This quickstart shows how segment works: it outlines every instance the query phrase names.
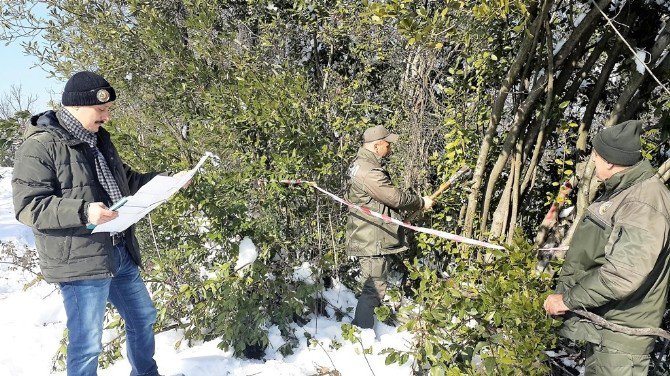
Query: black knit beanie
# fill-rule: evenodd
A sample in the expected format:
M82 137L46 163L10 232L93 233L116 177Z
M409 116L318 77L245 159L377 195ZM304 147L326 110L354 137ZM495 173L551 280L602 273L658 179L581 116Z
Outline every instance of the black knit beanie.
M66 83L62 97L62 104L65 106L84 106L99 105L116 100L115 90L103 77L95 73L87 71L82 71L73 75Z
M625 166L631 166L642 160L640 135L642 130L642 122L638 120L630 120L604 129L597 134L593 140L593 147L600 156L608 162L616 165Z

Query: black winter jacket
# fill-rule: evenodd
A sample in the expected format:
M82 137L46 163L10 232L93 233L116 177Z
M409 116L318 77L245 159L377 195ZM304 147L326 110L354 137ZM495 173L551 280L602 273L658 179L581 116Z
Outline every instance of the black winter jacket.
M54 111L47 111L32 118L25 135L25 140L16 153L12 182L14 208L17 220L33 229L42 273L47 282L59 282L110 277L113 271L112 258L113 247L109 233L92 233L86 227L82 220L86 203L103 202L110 206L110 199L97 178L93 151L86 143L75 138L60 125ZM98 148L104 157L123 195L132 195L143 185L153 178L157 173L142 174L135 172L122 162L106 130L102 126L98 132ZM127 248L134 261L141 266L141 260L138 242L134 234L134 226L124 232Z

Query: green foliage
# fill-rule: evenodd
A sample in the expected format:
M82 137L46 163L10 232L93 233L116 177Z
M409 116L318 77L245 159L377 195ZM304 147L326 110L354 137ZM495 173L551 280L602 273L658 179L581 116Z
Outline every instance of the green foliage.
M12 117L5 119L0 119L0 166L10 166L13 164L14 154L20 143L24 126L30 117L30 112L22 111L17 113Z
M295 337L288 325L308 315L314 293L321 285L295 281L292 275L296 264L292 258L300 258L301 248L306 254L315 234L307 232L302 235L295 230L313 221L313 217L284 217L291 193L275 183L270 183L258 191L246 188L239 173L204 172L193 185L188 197L178 197L171 206L152 215L157 224L154 229L157 238L168 239L171 245L151 252L154 278L162 282L153 286L156 297L164 303L159 310L161 321L166 327L176 322L183 326L187 340L205 340L220 338L222 348L233 348L236 354L256 355L244 353L257 346L262 351L267 344L267 328L276 324L287 341ZM248 236L260 247L257 262L235 273L232 267L239 251L238 244L242 236ZM306 192L301 189L297 194L303 206ZM174 234L179 234L181 238L174 238Z
M576 141L578 135L575 131L579 125L574 122L564 122L559 128L557 133L559 146L558 150L553 161L553 166L556 178L551 183L550 191L546 193L547 200L545 205L550 205L555 202L560 205L571 205L572 203L570 199L559 193L566 181L570 180L575 173L575 160L577 156L576 150L572 149L572 146Z
M510 12L518 13L523 17L527 16L526 4L522 1L515 1L512 5L508 0L498 1L473 1L451 0L427 3L418 2L410 0L393 0L386 2L375 2L363 1L367 5L370 13L366 15L371 23L381 25L386 21L397 22L397 29L405 37L410 45L417 43L424 44L430 47L440 49L455 40L467 35L459 33L459 27L475 27L471 31L476 31L476 27L483 21L493 22L510 16ZM466 19L475 20L478 22L462 22Z
M64 328L59 344L58 348L52 359L52 371L66 371L66 361L68 330Z
M367 354L372 354L372 347L365 348L360 336L360 329L352 324L342 324L341 328L342 330L342 335L345 340L357 345L355 352L364 356Z
M554 345L556 338L552 331L557 322L546 316L542 308L543 298L551 287L551 280L548 275L540 275L532 271L536 263L535 252L526 241L519 237L503 251L495 250L481 251L470 248L446 248L455 261L445 271L447 279L438 271L424 265L418 260L407 264L413 284L413 302L400 309L405 322L399 329L411 331L415 339L413 350L408 352L388 350L387 363L396 362L403 363L411 358L415 361L415 369L437 374L530 374L543 375L547 373L544 351Z
M406 136L391 163L391 170L421 177L406 184L408 188L430 190L464 163L472 165L488 116L492 93L497 89L522 34L528 13L524 1L363 2L350 0L280 2L263 0L241 2L192 0L178 1L48 0L50 20L45 26L46 45L28 44L28 48L61 77L80 69L95 69L113 83L119 95L109 127L122 157L137 170L177 171L191 166L206 150L216 154L215 163L206 165L188 190L172 199L139 225L147 278L159 311L158 329L183 328L187 342L220 339L220 346L251 357L259 357L267 342L267 327L277 325L286 341L285 354L297 343L289 324L302 321L310 314L324 274L347 275L343 254L344 209L306 188L282 186L276 180L298 178L315 181L342 196L345 188L345 171L359 144L363 128L382 123ZM420 236L417 242L420 257L408 264L414 289L407 294L415 302L403 311L420 313L402 327L417 335L417 351L390 354L386 361L405 363L411 359L432 372L476 372L471 360L480 357L483 367L494 359L497 369L542 369L540 347L551 342L546 318L539 317L537 292L548 290L546 279L529 274L532 251L519 244L494 257L500 262L485 263L471 250L454 250L448 241ZM444 195L428 220L437 229L454 229L465 194L461 188ZM259 248L259 259L243 271L233 272L240 239L248 235ZM308 262L313 268L315 284L294 280L292 271ZM345 339L361 343L353 326L342 326ZM387 307L376 309L380 320L391 315ZM537 335L522 339L522 330L535 330ZM418 111L415 98L431 104ZM512 311L523 321L517 326ZM464 325L472 320L478 324L473 328Z

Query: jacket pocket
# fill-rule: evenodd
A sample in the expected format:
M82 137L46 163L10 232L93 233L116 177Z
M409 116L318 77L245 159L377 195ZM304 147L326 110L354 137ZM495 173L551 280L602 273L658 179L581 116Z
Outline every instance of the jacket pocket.
M349 238L347 242L347 249L352 252L357 253L364 252L365 247L365 243L360 242Z
M575 271L573 266L569 263L564 263L561 267L560 276L562 277L566 276L565 277L573 275Z
M49 264L56 262L68 261L72 242L72 237L69 231L65 233L62 233L58 235L53 235L42 233L36 234L35 238L39 256L45 262Z
M400 234L400 226L393 223L381 223L379 230L379 235L378 239L382 250L391 250L402 247L403 243Z
M605 256L608 261L616 266L617 270L626 270L629 275L625 276L627 280L642 273L645 274L644 270L651 271L657 259L648 257L648 254L642 255L639 252L650 252L644 248L645 246L646 237L640 235L640 231L645 231L631 226L617 226L611 235L605 250ZM647 244L646 246L652 246Z

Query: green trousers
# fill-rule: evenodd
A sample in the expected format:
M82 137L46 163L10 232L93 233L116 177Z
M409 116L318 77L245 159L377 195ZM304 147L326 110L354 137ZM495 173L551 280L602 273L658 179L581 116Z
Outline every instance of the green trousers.
M650 359L650 355L639 355L623 353L617 350L594 344L588 343L586 349L585 372L585 376L646 376L648 373Z
M375 316L374 309L381 304L382 299L384 298L387 286L387 280L389 261L387 256L367 256L358 258L360 264L363 283L363 288L356 307L354 320L351 323L362 328L373 328Z

